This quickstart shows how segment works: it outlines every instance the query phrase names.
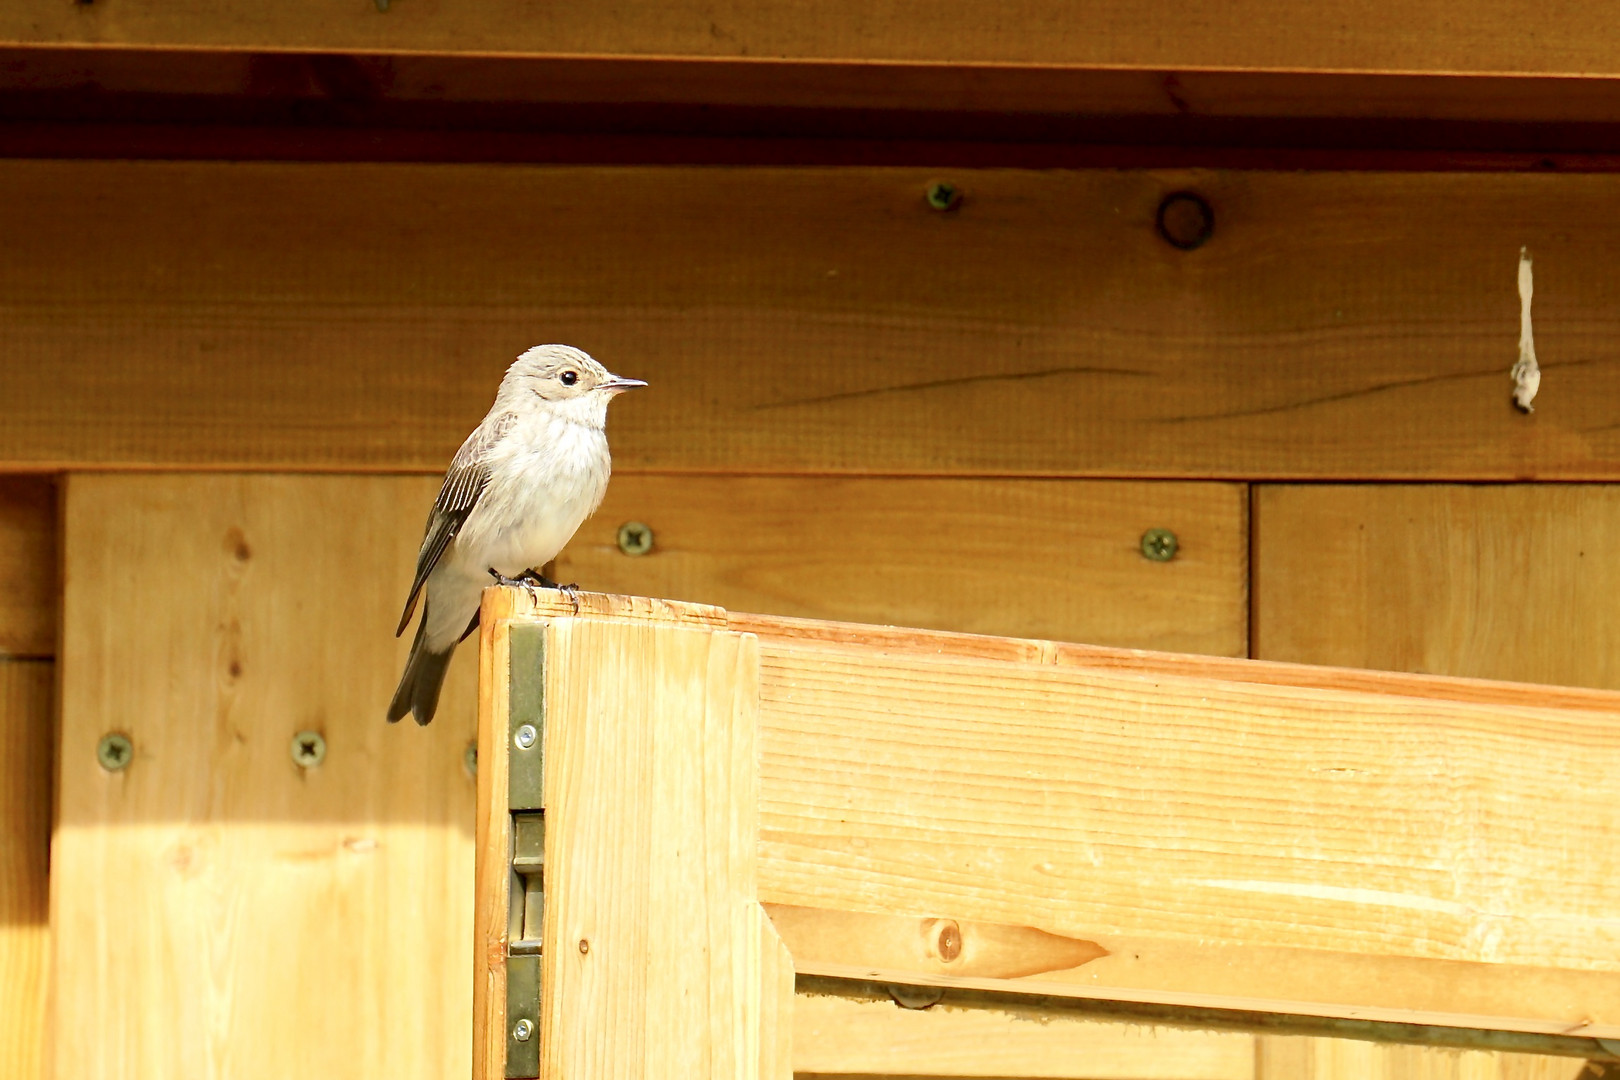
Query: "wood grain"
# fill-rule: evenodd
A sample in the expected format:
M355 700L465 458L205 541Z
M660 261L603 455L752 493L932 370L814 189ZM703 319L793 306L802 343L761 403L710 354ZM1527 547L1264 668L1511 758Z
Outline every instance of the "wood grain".
M61 748L51 886L54 1015L96 1018L97 1039L73 1023L57 1025L50 1053L57 1077L465 1076L470 1068L473 786L462 760L474 727L473 648L456 659L437 721L428 729L384 724L382 714L406 650L391 634L435 483L427 479L204 475L81 475L65 484L65 621ZM113 774L96 764L96 741L112 729L129 734L135 748L132 764ZM325 734L325 762L305 772L290 759L290 741L303 728Z
M1557 1033L1590 1021L1592 1034L1620 1029L1608 1006L1619 974L1607 945L1608 875L1592 860L1604 830L1615 827L1613 802L1578 778L1603 774L1620 747L1612 715L1420 700L1401 695L1399 677L1389 676L1389 695L1217 682L1173 673L1138 677L976 661L851 656L846 650L782 649L763 643L762 900L853 913L871 912L1026 927L1102 947L1109 955L1073 967L1054 951L1050 969L1010 980L1046 992L1210 1004L1381 1019L1451 1014L1450 1024ZM858 950L810 956L788 936L799 972L870 978L879 967ZM909 979L997 983L995 976L939 977L912 964Z
M1620 684L1620 672L1607 645L1608 608L1604 598L1618 577L1607 543L1620 507L1612 489L1592 486L1461 487L1457 486L1262 487L1256 490L1256 654L1299 661L1612 687ZM1379 1066L1387 1076L1575 1077L1580 1064L1553 1059L1384 1051L1369 1070L1364 1047L1330 1040L1264 1038L1260 1076L1328 1077L1376 1075ZM1283 1072L1268 1072L1268 1062L1287 1057Z
M990 9L959 0L932 7L909 0L874 6L823 5L813 12L787 3L678 3L634 12L586 7L532 7L515 0L493 0L470 9L424 4L379 10L356 3L333 9L308 0L244 8L137 0L82 11L41 0L22 0L0 12L0 41L31 44L160 45L261 49L671 56L735 58L1133 66L1164 70L1185 67L1474 72L1478 71L1615 74L1615 32L1599 8L1572 2L1533 5L1526 0L1483 0L1459 19L1455 5L1436 0L1400 4L1382 0L1345 11L1243 0L1212 10L1185 0L1163 0L1147 5L1128 1L1027 0Z
M870 1076L1070 1078L1074 1080L1255 1080L1256 1037L1245 1033L1210 1033L1054 1016L1042 1021L989 1009L962 1009L937 1006L924 1010L901 1009L893 1003L809 994L796 999L794 1031L796 1073L818 1076Z
M1620 687L1620 656L1613 646L1613 596L1620 594L1620 559L1611 540L1620 528L1620 491L1606 486L1263 486L1257 495L1256 655L1283 660L1610 688Z
M441 117L461 105L699 107L732 110L816 110L777 120L778 130L809 124L825 134L831 109L860 113L845 120L854 132L871 123L873 110L902 111L914 119L950 114L960 137L994 115L1005 131L1009 114L1089 116L1193 122L1237 118L1388 119L1582 124L1588 140L1620 115L1620 88L1613 79L1523 75L1472 75L1334 71L1129 68L976 63L968 73L959 64L897 62L612 55L459 55L455 53L269 54L207 48L0 47L0 91L51 114L47 102L78 105L80 122L97 116L97 104L119 116L119 98L142 97L141 121L149 124L165 102L181 108L206 98L210 120L234 109L258 118L281 103L297 102L306 121L330 104L352 119L369 107L398 122L402 110L418 105L422 117ZM496 113L511 124L515 113Z
M504 1080L507 1042L507 971L512 885L512 821L508 796L510 775L507 736L510 718L510 618L514 589L489 589L484 594L480 610L475 849L475 896L473 920L472 1080Z
M1393 1046L1345 1040L1282 1036L1260 1036L1256 1080L1600 1080L1600 1075L1589 1071L1583 1060L1551 1056Z
M26 1080L43 1078L50 931L47 908L52 802L51 770L55 666L47 661L0 658L0 1075Z
M1620 284L1608 255L1620 242L1620 176L982 170L950 174L967 193L959 211L937 214L921 198L937 169L604 168L5 161L0 167L0 230L9 238L0 303L0 468L38 470L89 465L439 471L487 407L502 368L538 339L573 341L652 386L616 403L610 429L619 471L1223 478L1611 479L1620 476L1620 435L1607 406L1620 392ZM1526 244L1537 260L1536 329L1545 378L1533 417L1511 409L1507 374L1517 339L1516 258ZM1193 253L1171 249L1152 227L1161 198L1182 187L1199 190L1216 212L1214 239Z
M630 476L616 478L602 507L557 560L554 577L600 590L684 599L755 612L1241 656L1247 653L1246 489L1235 484L761 477ZM1171 527L1181 542L1175 560L1155 563L1141 555L1140 536L1150 527ZM644 555L628 556L617 545L617 528L630 520L651 526L654 547Z
M0 656L47 658L56 654L58 583L56 540L56 501L53 481L43 478L0 476Z
M758 1077L779 1058L760 1038L779 1015L784 965L775 945L767 954L764 921L756 904L758 644L747 635L647 621L610 621L581 617L551 621L545 640L545 724L546 902L543 922L540 1075L544 1079L583 1076L614 1078Z

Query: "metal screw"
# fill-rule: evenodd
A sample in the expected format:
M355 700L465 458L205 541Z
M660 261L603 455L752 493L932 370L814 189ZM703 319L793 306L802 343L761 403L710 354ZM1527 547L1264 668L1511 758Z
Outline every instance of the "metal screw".
M1176 555L1179 545L1177 535L1170 530L1162 528L1150 528L1141 536L1140 549L1144 557L1153 561L1164 562L1169 561Z
M534 1031L534 1025L528 1018L522 1018L514 1025L512 1034L515 1040L521 1042L527 1042L532 1038Z
M926 190L925 197L929 206L937 211L945 212L956 209L961 203L962 195L961 190L953 184L943 181L934 181L929 184Z
M124 769L132 761L133 747L131 739L123 733L108 733L99 740L96 750L96 756L99 764L107 771L114 772Z
M527 750L534 746L538 737L537 729L531 724L525 723L519 727L514 736L514 742L518 748Z
M321 764L326 754L326 742L320 733L306 730L298 732L293 738L290 745L291 756L295 763L303 768L308 769Z
M617 532L617 544L622 553L629 556L642 556L652 549L654 541L653 532L650 527L640 521L629 521L620 525Z
M1207 201L1195 193L1187 191L1178 191L1168 195L1160 202L1156 217L1156 228L1163 239L1177 249L1187 251L1200 247L1211 237L1214 227L1213 210Z
M463 757L464 767L469 774L475 776L477 772L478 754L476 742L470 742L465 748Z

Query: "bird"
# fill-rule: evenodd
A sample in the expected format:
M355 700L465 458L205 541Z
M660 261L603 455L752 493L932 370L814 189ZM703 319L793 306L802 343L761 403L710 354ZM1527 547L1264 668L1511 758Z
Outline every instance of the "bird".
M457 645L478 628L481 593L492 577L499 584L535 584L572 590L545 579L537 569L553 559L603 500L612 466L605 430L607 407L618 394L647 383L614 375L582 349L548 343L525 350L506 370L489 412L456 452L428 517L412 583L396 633L402 635L420 599L422 613L403 673L386 715L391 724L411 713L419 725L429 724L435 714L447 667Z

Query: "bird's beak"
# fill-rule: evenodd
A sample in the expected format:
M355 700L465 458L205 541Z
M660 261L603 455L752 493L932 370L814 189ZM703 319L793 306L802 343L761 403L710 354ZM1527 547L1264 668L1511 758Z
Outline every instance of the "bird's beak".
M645 381L617 376L613 376L599 385L598 389L605 390L611 395L616 395L626 390L647 385Z

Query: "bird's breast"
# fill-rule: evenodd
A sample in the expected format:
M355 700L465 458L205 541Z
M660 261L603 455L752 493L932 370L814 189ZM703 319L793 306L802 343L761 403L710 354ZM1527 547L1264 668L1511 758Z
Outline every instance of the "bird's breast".
M476 563L475 573L491 567L508 577L545 564L557 555L600 502L605 492L611 465L605 436L602 431L572 422L529 426L490 457L490 482L457 538L458 561Z

